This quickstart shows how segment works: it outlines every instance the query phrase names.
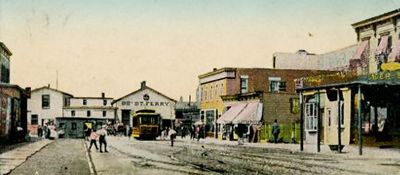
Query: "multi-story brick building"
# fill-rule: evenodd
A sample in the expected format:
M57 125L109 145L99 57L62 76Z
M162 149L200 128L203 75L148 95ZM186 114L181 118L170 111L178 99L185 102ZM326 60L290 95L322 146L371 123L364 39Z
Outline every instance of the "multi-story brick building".
M0 78L0 145L4 143L4 142L17 141L24 139L25 134L28 133L27 124L27 98L29 98L30 92L30 88L23 89L17 85L10 84L10 58L12 54L10 50L6 46L4 43L0 42L0 73L1 71Z
M218 135L222 138L234 138L234 134L232 134L234 130L233 125L245 124L249 129L251 125L259 125L263 123L265 127L276 119L282 123L291 124L298 122L299 116L298 111L293 110L298 101L298 97L295 91L295 79L303 76L320 74L328 71L304 70L282 70L259 68L223 68L219 69L215 69L211 72L206 73L199 76L199 88L200 92L198 93L201 97L201 109L202 119L205 124L205 128L208 135ZM248 130L249 134L254 135L252 130ZM240 113L240 111L248 111L245 113Z

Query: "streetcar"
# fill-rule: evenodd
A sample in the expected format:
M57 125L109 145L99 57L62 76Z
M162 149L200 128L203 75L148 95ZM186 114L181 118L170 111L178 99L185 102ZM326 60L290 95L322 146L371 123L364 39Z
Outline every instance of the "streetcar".
M132 133L132 137L136 138L137 139L147 139L154 140L159 135L160 131L160 126L161 118L160 114L156 113L155 110L149 109L142 109L137 111L136 111L132 119L132 126L133 128Z

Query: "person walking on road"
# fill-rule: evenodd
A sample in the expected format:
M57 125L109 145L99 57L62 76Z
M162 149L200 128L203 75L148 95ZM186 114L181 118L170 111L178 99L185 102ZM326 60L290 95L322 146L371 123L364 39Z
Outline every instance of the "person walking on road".
M174 140L176 136L177 132L173 129L171 128L168 133L171 141L171 147L173 147Z
M88 149L90 153L92 145L95 145L96 150L98 150L97 142L98 136L95 130L92 130L91 134L90 135L90 145Z
M129 125L128 128L128 137L129 141L132 135L132 129Z
M274 143L277 143L279 138L280 128L280 127L276 119L275 120L272 126L272 133L274 137Z
M106 134L107 136L106 126L104 125L97 133L99 136L100 149L100 153L103 153L102 148L103 144L104 146L104 152L108 152L107 149Z

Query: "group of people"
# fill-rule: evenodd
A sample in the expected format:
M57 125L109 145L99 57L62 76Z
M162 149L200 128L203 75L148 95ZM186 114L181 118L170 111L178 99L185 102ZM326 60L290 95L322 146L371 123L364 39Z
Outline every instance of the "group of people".
M46 123L44 126L38 125L37 131L38 137L43 137L49 139L53 139L58 138L60 133L62 134L65 132L62 130L61 129L58 133L56 127L54 125L50 123Z
M107 143L106 139L107 133L107 128L104 124L100 129L96 131L96 130L91 128L87 128L85 132L86 134L86 140L89 141L90 141L90 145L88 149L89 153L90 152L93 145L95 146L96 150L99 150L98 146L97 145L97 141L99 141L100 146L100 153L103 153L103 149L102 149L104 146L104 152L108 152L107 149Z

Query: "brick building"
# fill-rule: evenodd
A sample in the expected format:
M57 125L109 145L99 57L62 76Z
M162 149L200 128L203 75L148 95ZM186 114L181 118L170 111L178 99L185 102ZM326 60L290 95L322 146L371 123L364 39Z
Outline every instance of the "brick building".
M202 117L205 127L207 133L215 133L207 135L217 135L221 138L230 139L236 139L234 130L241 125L245 125L249 139L256 141L258 137L256 133L261 127L265 134L261 133L261 139L268 140L269 136L266 135L268 127L276 118L280 124L294 124L298 122L299 114L296 108L298 101L298 96L295 91L295 79L301 77L311 75L315 75L328 72L329 71L305 70L283 70L260 68L223 68L221 69L215 69L211 72L199 76L200 82L199 88L200 93Z

